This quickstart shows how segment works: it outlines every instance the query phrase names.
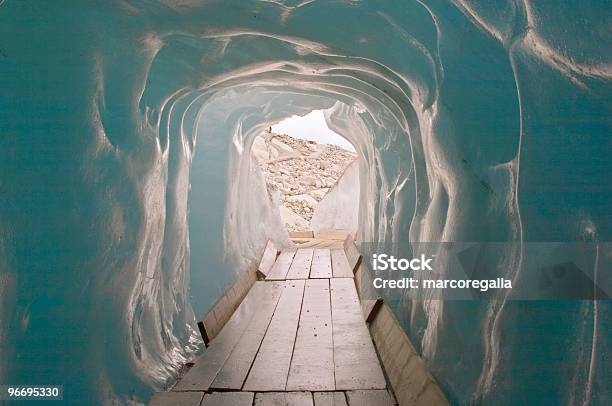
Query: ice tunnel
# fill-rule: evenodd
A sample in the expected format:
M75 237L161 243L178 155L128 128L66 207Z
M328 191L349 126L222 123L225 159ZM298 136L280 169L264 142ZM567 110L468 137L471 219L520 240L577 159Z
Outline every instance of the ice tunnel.
M196 323L244 271L256 265L268 239L281 248L292 244L250 152L252 140L266 128L290 116L323 109L328 126L354 144L358 157L360 188L357 242L413 247L418 243L501 243L487 261L515 284L530 283L529 262L543 267L557 265L559 257L539 254L533 243L586 243L582 258L590 265L592 279L610 282L612 173L611 152L612 43L609 2L502 0L407 1L127 0L88 2L0 1L0 385L63 385L63 401L72 404L145 404L153 393L173 385L183 365L204 348ZM603 405L612 403L610 301L604 300L514 300L504 292L488 300L450 301L423 294L380 292L451 404L544 404Z

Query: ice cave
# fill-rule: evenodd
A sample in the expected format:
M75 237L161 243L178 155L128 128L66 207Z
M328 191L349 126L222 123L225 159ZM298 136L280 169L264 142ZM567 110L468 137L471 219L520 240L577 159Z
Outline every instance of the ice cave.
M206 350L196 323L244 271L255 266L268 240L282 248L292 244L250 152L255 136L285 118L321 109L328 126L355 146L359 182L357 242L410 245L427 242L502 244L486 260L517 286L533 277L525 269L532 262L555 268L563 254L542 256L530 243L584 243L583 260L590 265L593 282L610 281L612 219L611 8L609 1L453 0L376 1L362 0L117 0L86 2L0 0L0 384L61 384L67 404L146 404L152 394L172 386L186 362ZM380 291L450 404L612 405L612 322L610 300L514 300L505 293L486 300L465 301Z

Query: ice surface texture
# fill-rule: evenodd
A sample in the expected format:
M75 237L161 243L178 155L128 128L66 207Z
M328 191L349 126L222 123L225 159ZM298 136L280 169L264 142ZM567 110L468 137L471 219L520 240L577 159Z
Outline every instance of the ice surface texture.
M251 264L268 237L288 242L248 150L254 136L274 121L324 108L330 127L353 142L360 157L360 241L512 241L520 243L497 259L507 277L521 279L522 241L610 241L611 46L608 2L453 1L280 1L111 0L100 2L0 0L0 383L65 384L64 398L77 404L142 401L172 379L181 363L199 346L193 315L201 316L235 277L235 267ZM610 404L610 323L610 302L510 303L501 297L491 302L461 303L421 300L397 304L395 309L450 399L459 403Z

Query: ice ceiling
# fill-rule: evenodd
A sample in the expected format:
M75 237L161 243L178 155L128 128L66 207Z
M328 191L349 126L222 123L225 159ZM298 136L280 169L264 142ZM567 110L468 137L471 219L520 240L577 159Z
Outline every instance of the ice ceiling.
M509 278L520 278L523 241L610 241L611 36L609 3L502 1L259 1L133 0L94 2L0 2L0 383L64 383L66 399L73 402L140 402L173 379L179 366L200 344L193 326L233 278L237 268L252 263L267 238L287 242L248 149L255 135L268 126L290 116L324 108L329 127L351 141L361 157L360 241L518 241L500 259ZM497 301L463 304L425 300L408 304L399 316L452 402L534 402L608 404L612 401L605 371L611 362L600 356L611 347L609 303L509 303L502 296Z

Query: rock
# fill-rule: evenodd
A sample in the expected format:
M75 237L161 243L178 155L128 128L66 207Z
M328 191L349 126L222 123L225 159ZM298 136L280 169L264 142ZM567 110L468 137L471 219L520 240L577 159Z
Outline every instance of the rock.
M280 141L276 138L271 139L271 145L278 151L279 155L291 155L295 154L295 152L293 148L292 148L288 145Z
M300 179L300 183L301 183L305 185L316 185L316 183L317 179L313 176L304 176Z
M281 216L289 231L303 231L309 229L309 224L319 203L343 173L346 167L355 159L356 155L334 145L320 144L313 141L307 141L290 137L282 134L265 133L254 140L252 152L265 176L268 190L272 193L280 193L277 201L281 202Z
M300 195L295 195L287 197L287 201L294 203L295 202L299 202L299 204L305 204L313 207L317 205L318 201L314 198L308 194L298 194Z
M289 224L295 227L307 227L309 222L285 206L281 206L280 209L281 218L285 224Z
M326 193L324 190L325 189L314 189L316 190L309 191L309 196L310 196L315 200L318 202L321 200Z
M258 162L265 162L269 160L269 155L268 150L263 137L256 137L253 143L252 148L252 153Z

